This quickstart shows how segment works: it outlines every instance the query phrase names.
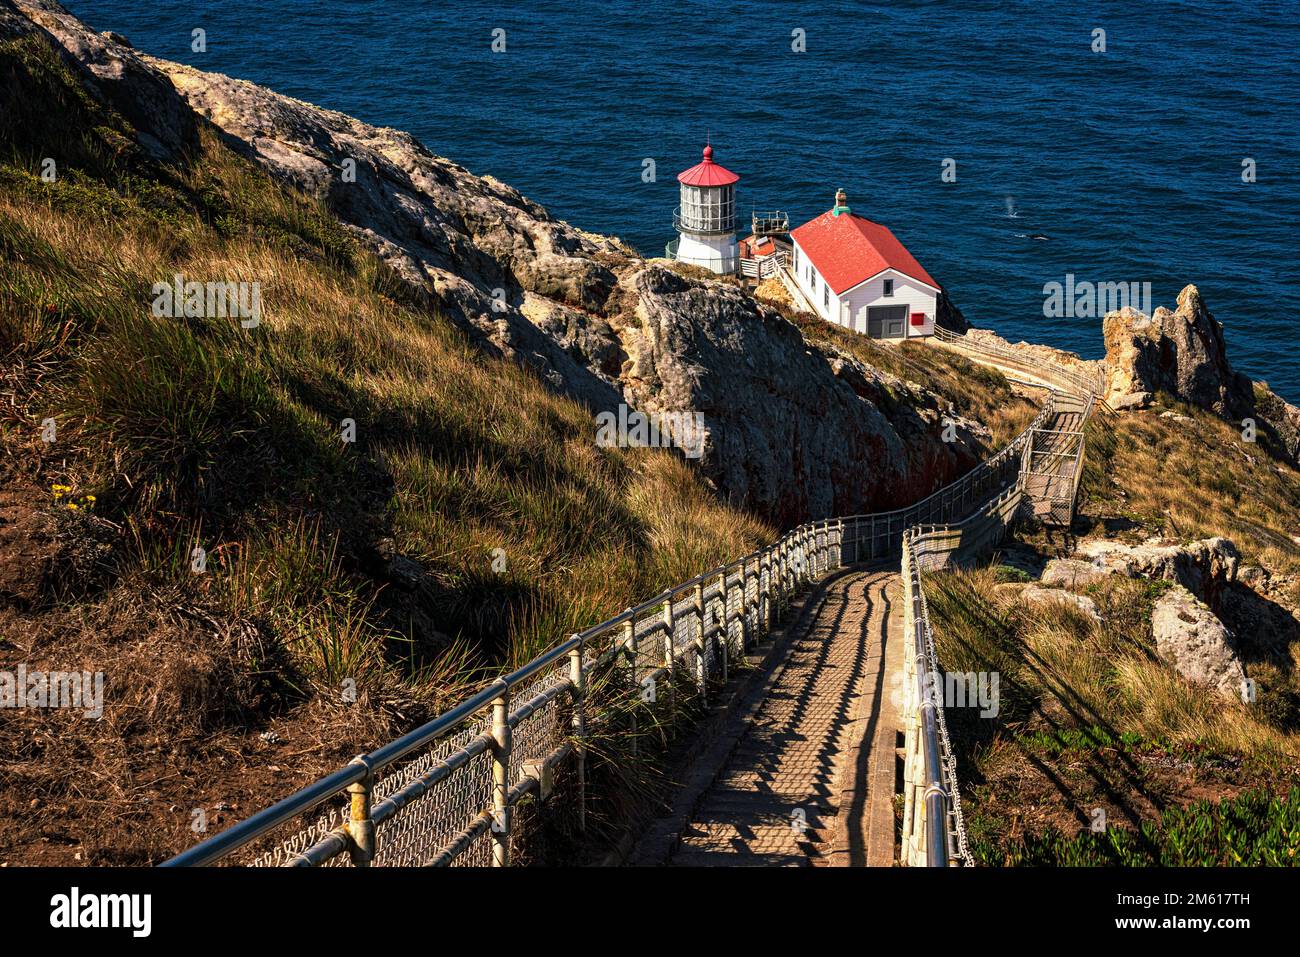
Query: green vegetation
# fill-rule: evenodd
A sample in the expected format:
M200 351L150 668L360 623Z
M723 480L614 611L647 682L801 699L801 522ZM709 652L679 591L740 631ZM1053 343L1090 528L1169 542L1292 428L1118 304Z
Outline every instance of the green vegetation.
M1013 566L1003 565L993 565L992 570L995 582L999 583L1029 582L1034 578L1022 569Z
M1115 735L1109 730L1096 724L1078 728L1058 728L1050 730L1038 730L1020 736L1019 741L1030 751L1056 756L1071 752L1080 752L1106 748L1131 750L1140 746L1143 740L1141 736L1131 731Z
M1003 844L982 840L972 841L972 852L979 864L990 866L1104 866L1149 867L1296 866L1300 861L1300 788L1293 788L1282 798L1256 789L1218 802L1203 800L1165 811L1158 820L1144 821L1137 831L1114 827L1068 835L1055 828Z

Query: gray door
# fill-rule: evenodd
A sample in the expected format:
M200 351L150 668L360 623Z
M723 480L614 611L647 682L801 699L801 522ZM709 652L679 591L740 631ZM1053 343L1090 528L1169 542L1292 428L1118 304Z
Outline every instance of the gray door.
M873 338L902 338L905 334L905 328L908 307L904 305L874 306L868 308L868 335Z

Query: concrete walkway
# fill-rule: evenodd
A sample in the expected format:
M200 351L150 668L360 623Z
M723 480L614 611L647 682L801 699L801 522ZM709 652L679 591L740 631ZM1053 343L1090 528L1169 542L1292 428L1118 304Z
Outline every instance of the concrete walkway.
M895 856L894 799L899 723L896 705L902 665L901 581L895 571L856 569L837 572L818 584L787 627L787 636L771 674L752 690L752 708L736 742L695 805L669 863L690 866L757 866L892 865Z

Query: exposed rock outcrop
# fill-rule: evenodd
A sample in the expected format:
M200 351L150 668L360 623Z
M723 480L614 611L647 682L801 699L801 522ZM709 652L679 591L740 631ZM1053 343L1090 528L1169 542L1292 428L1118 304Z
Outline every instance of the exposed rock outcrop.
M1102 580L1117 573L1114 568L1096 563L1070 559L1059 558L1048 560L1039 579L1044 586L1078 588Z
M1174 581L1212 603L1225 584L1235 581L1240 560L1239 552L1233 542L1225 538L1216 537L1184 544L1166 543L1156 540L1135 546L1108 540L1093 540L1082 542L1077 549L1078 554L1090 559L1096 564L1130 577L1141 577Z
M957 333L965 333L971 328L970 324L946 291L941 291L937 300L935 321L936 325Z
M14 7L53 38L122 114L141 121L163 159L189 147L201 122L211 122L229 143L285 182L321 198L334 215L414 289L487 351L528 365L556 388L586 403L595 413L616 412L622 403L644 413L699 413L707 439L699 465L725 496L782 524L833 514L889 507L919 498L979 459L981 428L950 413L938 396L874 370L829 346L812 346L781 316L728 283L688 277L639 258L619 240L585 232L555 218L512 188L433 154L407 133L367 124L246 82L140 54L112 34L98 34L49 0L0 0L0 29L18 28ZM957 442L942 441L944 415L957 421ZM960 325L959 313L948 302L950 320Z
M1194 284L1186 286L1179 294L1175 312L1159 306L1151 317L1129 308L1107 314L1103 322L1108 376L1107 403L1117 411L1142 409L1150 405L1157 390L1233 421L1252 417L1274 454L1295 463L1300 462L1300 408L1285 401L1264 383L1254 383L1233 369L1227 358L1222 324L1213 318Z
M1261 593L1267 591L1271 580L1271 573L1266 569L1260 566L1251 565L1240 568L1238 574L1238 581L1248 588Z
M1300 407L1289 403L1274 393L1263 383L1255 383L1256 413L1271 430L1281 452L1293 462L1300 462Z
M942 413L933 396L919 394L889 410L884 391L906 386L841 352L826 354L808 347L796 327L734 287L724 284L701 285L655 263L628 275L620 284L620 293L632 306L634 320L621 329L621 345L627 356L621 375L626 396L635 407L658 413L699 411L710 433L702 468L728 493L749 502L782 502L775 517L785 523L803 515L843 514L871 503L898 503L928 489L924 484L966 466L960 450L973 448L974 425L958 418L958 441L941 451L927 438L939 430Z
M1108 314L1103 321L1108 377L1108 402L1114 407L1125 407L1132 395L1163 391L1180 400L1230 418L1246 414L1254 407L1250 379L1234 371L1226 357L1222 324L1213 318L1195 286L1189 284L1178 294L1176 311L1159 306L1150 317L1129 307Z
M1157 600L1152 612L1152 629L1159 655L1190 681L1212 688L1228 696L1240 696L1245 675L1241 662L1233 646L1230 633L1208 607L1182 586L1176 585Z
M1155 400L1152 392L1139 391L1120 394L1112 394L1109 399L1109 405L1116 411L1126 411L1146 408Z
M0 38L23 36L34 32L37 27L49 32L64 49L69 62L82 65L96 80L96 85L113 108L129 120L139 133L140 144L156 159L173 162L183 159L197 145L198 125L193 112L168 81L153 68L118 34L92 32L57 4L48 0L25 0L17 6L27 18L4 10L5 4L0 4Z

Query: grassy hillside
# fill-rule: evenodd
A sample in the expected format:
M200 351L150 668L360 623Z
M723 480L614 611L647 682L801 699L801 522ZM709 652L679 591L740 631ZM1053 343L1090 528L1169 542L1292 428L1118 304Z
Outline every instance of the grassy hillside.
M1176 538L1194 539L1220 535L1232 539L1242 551L1244 563L1265 565L1276 574L1298 577L1290 597L1300 604L1300 473L1268 452L1263 431L1251 443L1245 440L1242 426L1226 422L1203 410L1177 403L1161 395L1155 408L1143 414L1108 417L1091 422L1087 439L1088 463L1083 480L1084 514L1095 522L1122 520L1130 526L1131 536L1164 533Z
M512 364L487 359L438 316L437 305L414 298L313 201L282 189L207 130L184 161L168 166L148 160L126 121L100 104L41 42L28 38L0 48L0 485L0 659L3 665L104 671L106 710L100 722L59 711L10 712L0 730L0 862L143 863L192 843L191 811L202 806L214 831L429 715L471 681L772 536L773 530L722 504L686 464L665 452L596 448L592 414ZM229 318L154 318L151 287L177 274L188 280L260 282L264 317L256 329ZM58 162L55 182L39 177L45 156ZM191 570L195 546L207 554L204 573ZM343 419L355 420L355 443L342 441ZM42 441L48 419L57 426L55 441Z
M102 720L46 708L7 713L0 725L0 863L150 863L196 841L195 812L201 810L212 833L429 717L473 686L572 632L774 537L778 531L724 503L687 463L663 451L597 448L593 415L515 365L486 357L440 316L437 304L399 282L315 201L281 187L203 122L170 162L150 158L132 124L106 106L39 38L0 43L0 531L0 669L103 671L106 699ZM828 342L940 394L958 413L988 424L997 443L1017 432L1034 412L998 375L933 349L880 347L821 323L800 322L809 342ZM232 318L153 315L153 285L182 279L259 284L263 317L253 329ZM904 405L913 397L891 384L879 401Z
M1242 439L1241 429L1202 411L1166 403L1147 413L1095 417L1089 426L1082 512L1073 533L1138 542L1156 534L1184 542L1220 534L1235 541L1247 563L1269 570L1274 586L1264 594L1238 583L1225 589L1217 612L1234 634L1248 674L1257 682L1256 700L1248 705L1189 684L1158 657L1151 631L1152 605L1169 583L1114 577L1076 589L1094 601L1103 624L1069 605L1026 605L1015 597L1024 573L1005 564L926 578L940 661L948 671L998 672L1002 704L995 720L981 720L966 709L949 709L973 848L982 864L1188 865L1296 864L1300 799L1300 600L1300 475ZM1007 548L1018 557L1067 554L1072 539L1026 532ZM1107 827L1093 830L1100 813Z

